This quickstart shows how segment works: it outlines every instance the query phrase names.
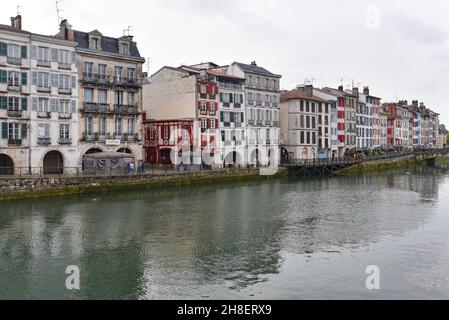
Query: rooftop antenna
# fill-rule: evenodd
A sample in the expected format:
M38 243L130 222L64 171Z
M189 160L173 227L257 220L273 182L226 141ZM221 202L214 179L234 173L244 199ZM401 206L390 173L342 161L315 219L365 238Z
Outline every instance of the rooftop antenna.
M313 87L315 80L316 80L318 79L312 78L311 80L311 84Z
M149 76L150 68L150 63L152 62L151 57L148 57L146 61L147 73Z
M135 27L130 25L125 29L123 31L123 35L126 36L130 36L131 32Z
M20 5L18 5L16 6L17 12L17 16L21 15L21 10L20 9L24 7Z
M57 16L58 22L58 26L61 23L62 19L61 14L59 14L63 11L59 6L59 4L63 2L63 0L57 0L55 1Z
M341 82L341 86L343 86L344 79L343 76L340 80Z

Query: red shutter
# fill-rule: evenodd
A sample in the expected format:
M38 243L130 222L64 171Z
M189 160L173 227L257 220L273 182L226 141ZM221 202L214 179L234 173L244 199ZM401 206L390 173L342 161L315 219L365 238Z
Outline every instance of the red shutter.
M218 123L218 119L215 119L215 128L218 129L219 125Z
M201 84L196 85L198 86L198 93L201 93Z
M210 129L210 123L209 119L206 119L207 127L207 129Z
M201 101L198 101L198 109L201 110Z
M207 92L206 90L207 94L211 94L211 88L212 90L211 85L207 85L206 89L207 87Z
M218 111L218 103L215 103L215 113L219 112Z
M218 95L219 91L219 90L218 86L216 86L214 87L215 91L215 95Z

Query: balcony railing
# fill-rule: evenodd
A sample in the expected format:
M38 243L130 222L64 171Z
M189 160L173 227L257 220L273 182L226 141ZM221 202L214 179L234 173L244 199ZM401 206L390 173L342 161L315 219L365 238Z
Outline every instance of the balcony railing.
M125 114L129 114L134 115L138 114L138 109L136 106L118 105L114 105L113 111L114 113Z
M51 66L51 61L38 60L37 62L37 66L40 67L45 67L50 68Z
M22 139L15 139L9 138L8 141L8 145L11 146L21 146L22 144Z
M10 64L16 65L20 65L22 64L22 60L21 58L13 57L9 57L8 55L7 59L7 63Z
M84 141L95 141L95 137L93 133L87 133L85 131L82 135L82 136L81 140Z
M39 87L38 85L37 90L38 92L49 93L51 92L51 88L49 87Z
M20 110L7 110L7 114L9 118L10 117L20 118L24 115L22 115L22 111Z
M37 140L37 144L43 146L47 146L51 144L51 138L45 137L41 138L38 138Z
M84 72L83 75L82 79L81 77L81 82L96 84L110 84L110 80L111 78L109 75L101 74L88 73Z
M67 120L72 118L72 114L70 113L59 113L59 119L63 120Z
M58 93L62 95L71 95L72 93L72 89L70 88L58 88Z
M40 111L37 113L37 117L43 119L50 119L51 117L51 113L49 112L44 111Z
M61 145L71 145L72 143L72 139L70 138L59 138L58 143Z
M59 63L58 66L59 69L66 70L71 70L71 64L67 63Z
M126 141L138 141L138 134L130 134L128 133L123 135L123 140Z
M8 83L7 89L8 91L19 92L21 91L21 87L19 83Z

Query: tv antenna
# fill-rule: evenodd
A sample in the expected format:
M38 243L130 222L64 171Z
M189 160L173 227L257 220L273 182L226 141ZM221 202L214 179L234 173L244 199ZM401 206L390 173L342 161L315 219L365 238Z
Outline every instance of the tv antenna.
M342 87L343 85L344 80L343 76L340 80L341 84Z
M60 8L59 4L63 2L63 0L56 0L55 3L57 16L58 22L58 26L62 20L61 13L64 10Z
M20 9L24 7L20 5L18 5L16 6L17 12L17 16L21 15L21 10Z
M123 35L126 36L130 36L131 32L133 31L135 27L130 25L125 29L123 31Z

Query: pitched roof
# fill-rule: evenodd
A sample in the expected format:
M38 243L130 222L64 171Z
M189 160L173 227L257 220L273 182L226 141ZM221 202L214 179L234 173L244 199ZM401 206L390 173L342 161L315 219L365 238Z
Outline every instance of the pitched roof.
M119 55L119 39L105 36L101 36L101 46L102 52L115 54ZM89 49L89 35L93 33L97 33L102 34L95 30L92 32L88 33L76 30L74 30L74 40L78 43L80 48ZM130 56L136 58L142 58L135 42L131 41L129 48L130 52Z
M312 101L319 102L327 103L328 101L316 96L307 96L303 91L299 90L295 89L297 90L287 91L285 90L281 92L281 101L285 101L297 99L308 100Z
M260 67L256 65L250 65L237 62L234 62L242 71L253 74L257 74L257 75L273 77L281 78L283 76L275 74L262 67Z

